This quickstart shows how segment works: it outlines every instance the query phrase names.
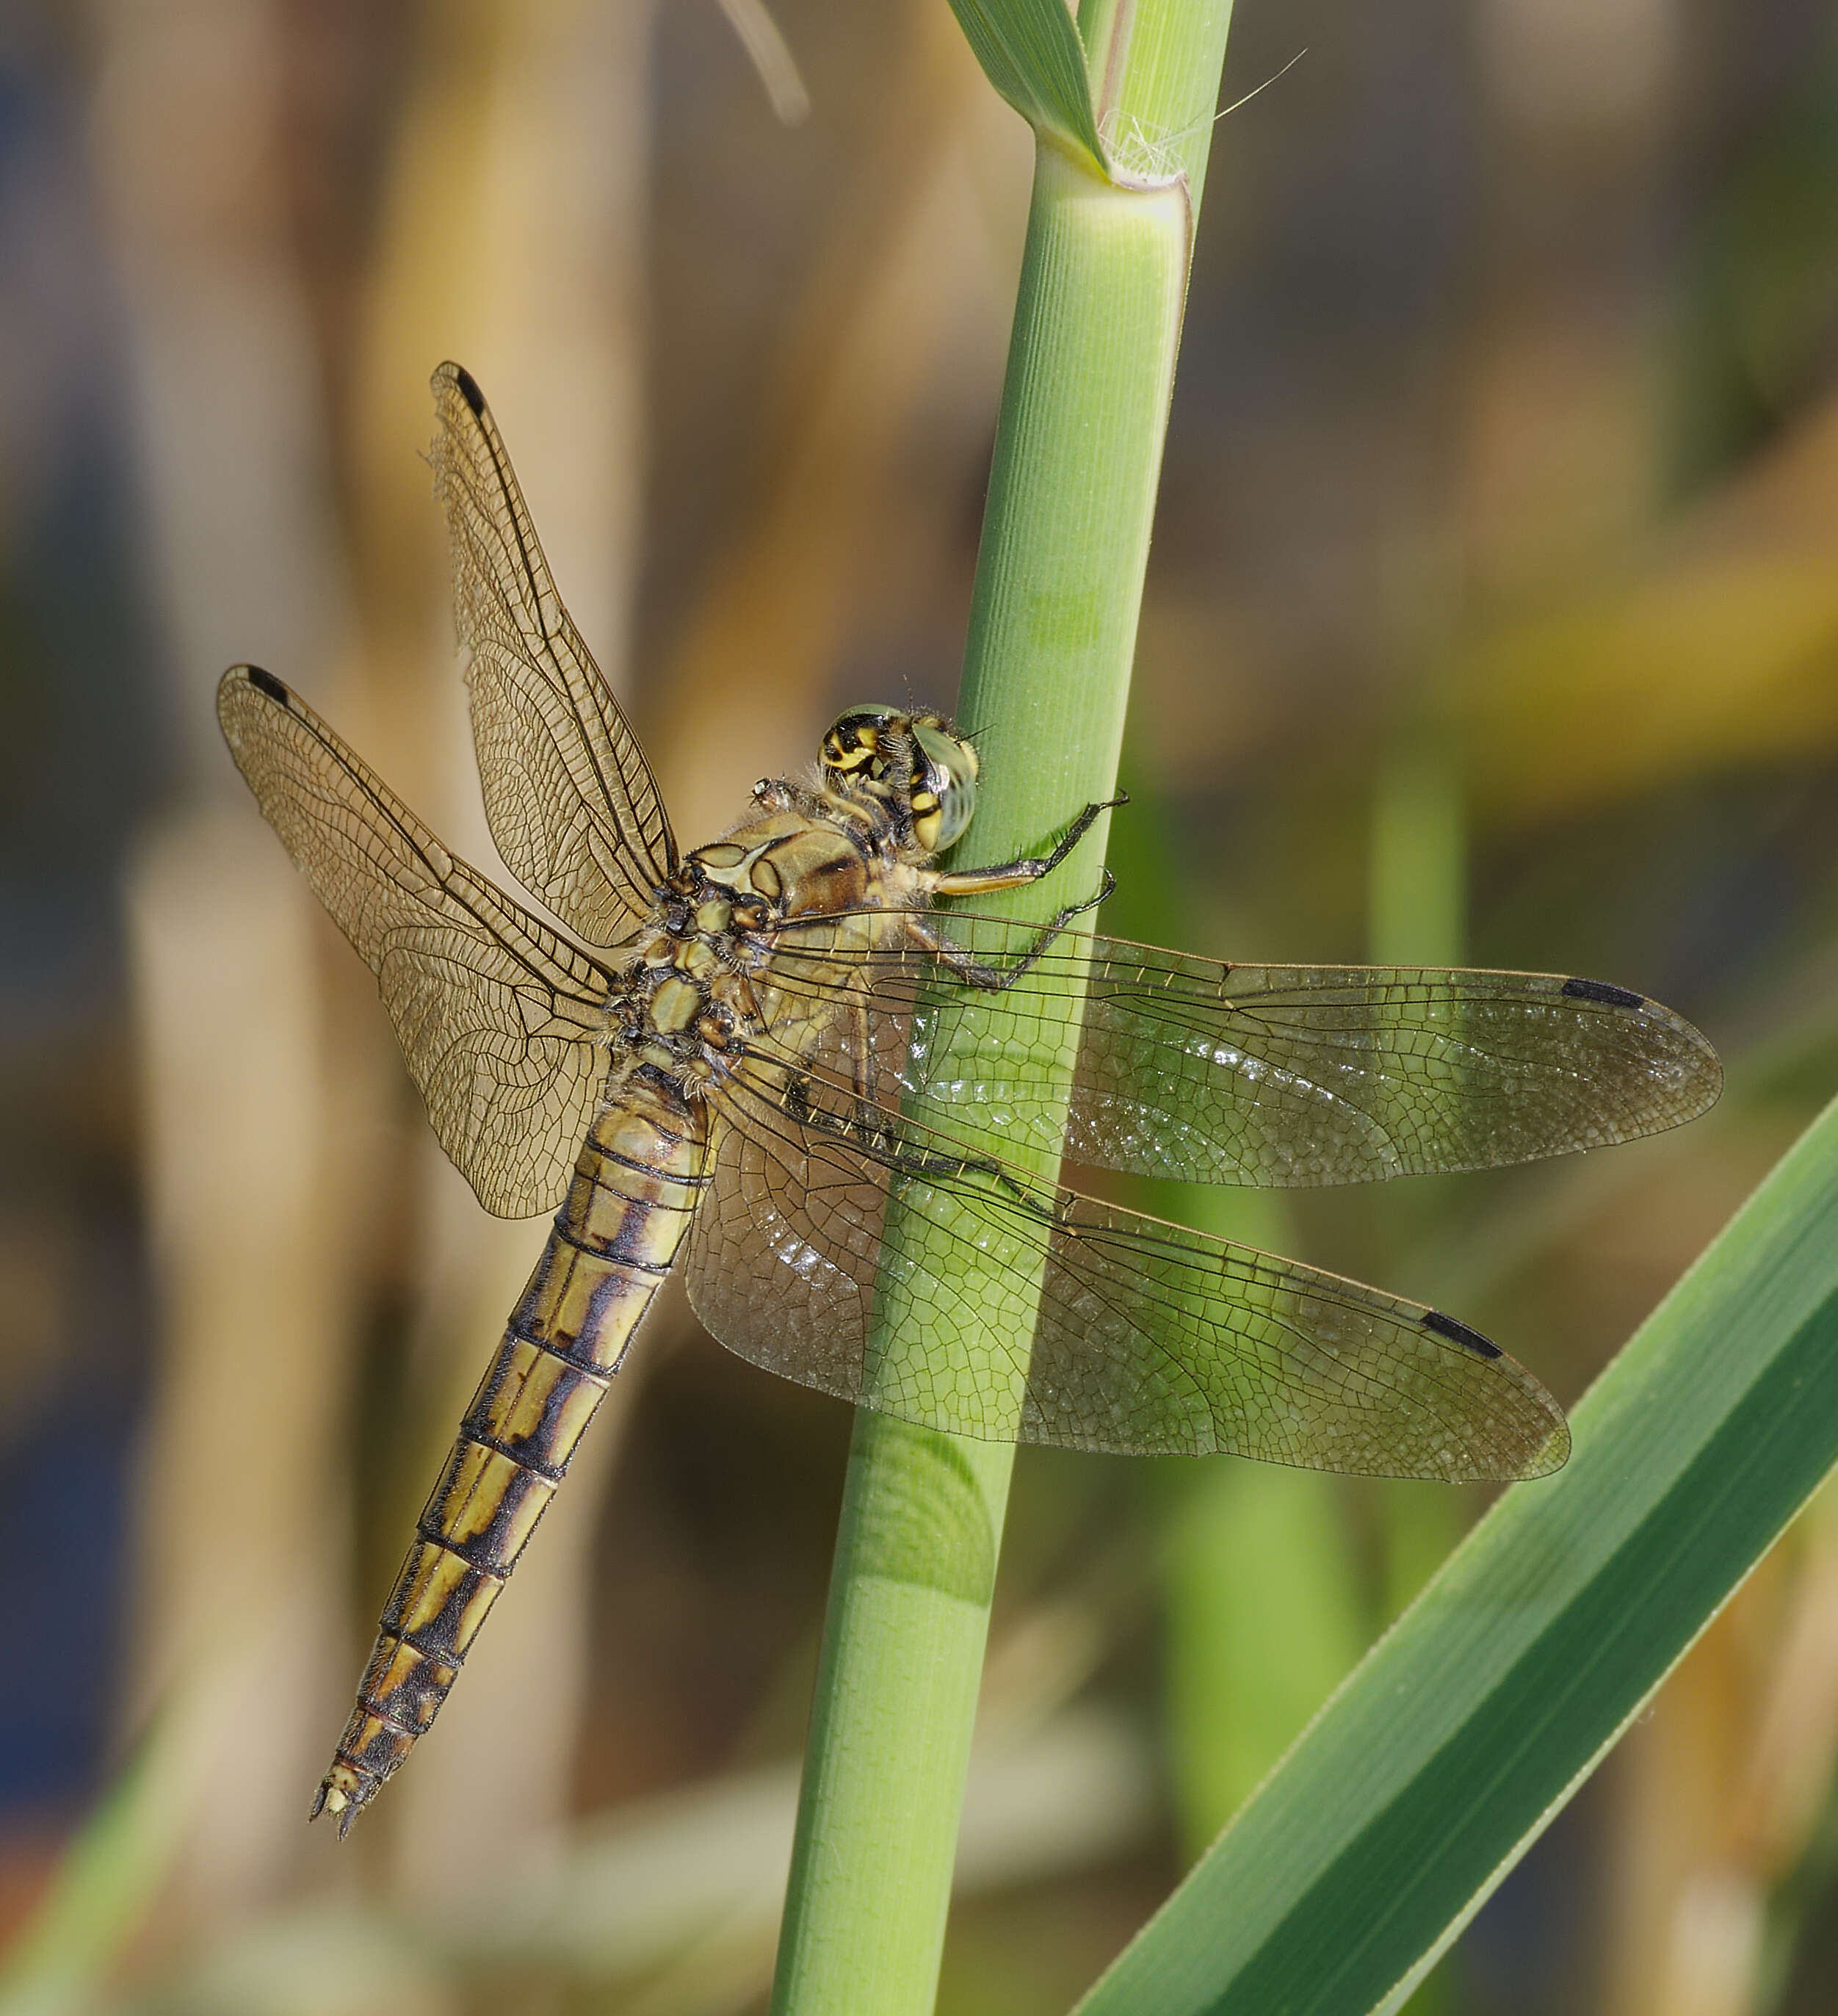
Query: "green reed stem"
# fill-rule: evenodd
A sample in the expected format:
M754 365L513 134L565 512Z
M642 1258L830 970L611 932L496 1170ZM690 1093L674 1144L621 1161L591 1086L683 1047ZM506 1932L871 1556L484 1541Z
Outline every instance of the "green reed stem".
M1185 179L1151 189L1119 188L1046 139L1039 143L1027 244L978 567L959 718L977 733L986 780L962 862L995 861L1036 850L1084 805L1113 791L1178 336L1197 188L1204 165L1230 10L1218 0L1141 0L1100 21L1081 19L1094 81L1109 80L1113 128L1131 135L1129 164L1181 171ZM866 1410L858 1413L845 1492L772 2007L781 2016L920 2016L934 1999L980 1669L1010 1476L1012 1445L948 1438ZM919 1255L934 1276L947 1276L969 1334L960 1343L887 1316L875 1340L883 1370L959 1349L992 1412L1016 1420L1040 1282L979 1276L896 1197L886 1230L890 1259ZM1000 901L1005 913L1038 920L1096 885L1103 826L1057 876ZM1011 1161L1050 1179L1053 1166L991 1136ZM1056 1061L1070 1084L1071 1042Z

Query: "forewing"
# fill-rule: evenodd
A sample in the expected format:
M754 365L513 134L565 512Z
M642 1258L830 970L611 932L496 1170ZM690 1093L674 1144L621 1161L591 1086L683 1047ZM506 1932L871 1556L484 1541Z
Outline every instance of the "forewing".
M660 796L641 748L559 596L503 443L477 384L459 365L444 363L432 379L439 426L432 459L451 537L456 629L465 650L476 751L491 835L510 871L591 945L617 944L651 909L655 890L677 865L674 844Z
M857 954L853 984L872 995L876 1096L894 1106L904 1093L970 1107L1031 1147L1057 1147L1062 1125L1050 1064L1084 991L1083 1030L1064 1134L1065 1152L1077 1164L1196 1181L1295 1187L1500 1165L1623 1141L1677 1125L1707 1109L1721 1087L1721 1064L1701 1034L1670 1010L1628 990L1560 975L1414 969L1234 965L1069 932L1004 992L978 992L934 955L911 949ZM1013 974L1037 935L1029 926L951 913L931 920L986 977ZM847 955L805 953L788 931L773 970L785 988L818 989L825 969Z
M692 1229L687 1277L693 1305L712 1333L744 1358L797 1381L925 1426L961 1435L1135 1454L1232 1453L1293 1465L1360 1473L1461 1480L1541 1475L1565 1460L1569 1438L1559 1409L1530 1373L1466 1327L1423 1307L1312 1269L1022 1179L887 1112L811 1116L794 1072L756 1060L720 1092L712 1183ZM1045 1275L1032 1356L980 1320L988 1298L965 1286L966 1264L1016 1284ZM894 1298L923 1342L921 1349L868 1370L877 1296ZM897 1260L880 1251L891 1184L910 1222ZM1004 1396L1025 1391L1017 1428Z
M595 1042L607 976L451 854L304 703L266 671L241 666L227 672L219 688L218 715L233 756L268 820L336 922L372 972L440 1142L489 1211L505 1218L528 1215L558 1204L606 1072L607 1053Z

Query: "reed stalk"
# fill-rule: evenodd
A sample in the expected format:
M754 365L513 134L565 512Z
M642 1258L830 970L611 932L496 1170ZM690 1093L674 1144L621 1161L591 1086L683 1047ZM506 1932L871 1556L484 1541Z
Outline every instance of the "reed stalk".
M1031 210L977 571L959 715L979 735L986 782L966 849L981 862L1030 852L1114 783L1196 210L1230 9L1205 0L1145 0L1133 9L1087 6L1079 17L1092 91L1089 119L1044 115L1066 72L1036 58L1068 23L1053 9L965 2L957 10L992 81L1034 119L1038 138ZM933 2004L978 1685L1012 1464L1010 1444L959 1440L864 1409L858 1416L848 1471L773 1999L777 2016L915 2016ZM927 1256L977 1330L956 1346L928 1327L883 1316L876 1342L883 1376L912 1357L960 1348L991 1409L1020 1409L1022 1374L991 1384L991 1362L1024 1366L1039 1285L973 1274L955 1251ZM1002 900L1005 913L1037 921L1096 884L1103 823L1057 877ZM937 1229L894 1201L886 1230L889 1255L915 1254ZM1052 1161L994 1141L1013 1163L1050 1180ZM1080 130L1101 131L1112 145L1104 165L1080 142ZM1074 1042L1053 1060L1069 1084Z

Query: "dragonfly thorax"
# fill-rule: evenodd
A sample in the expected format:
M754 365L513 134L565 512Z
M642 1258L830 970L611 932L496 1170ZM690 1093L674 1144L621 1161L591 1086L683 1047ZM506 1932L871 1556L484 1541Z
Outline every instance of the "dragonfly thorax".
M644 1067L665 1078L686 1096L695 1096L724 1078L746 1049L734 997L735 981L713 949L696 938L674 942L667 938L647 945L615 981L606 1005L606 1042L629 1070ZM616 1066L613 1083L622 1082L624 1074Z
M834 1010L809 999L788 1004L768 971L782 931L796 928L806 972L821 946L865 950L923 902L926 872L901 850L882 801L839 808L826 795L786 787L784 794L755 795L761 812L721 840L685 855L659 891L651 921L610 991L606 1009L606 1042L628 1067L660 1074L692 1100L722 1082L768 1025L797 1049Z

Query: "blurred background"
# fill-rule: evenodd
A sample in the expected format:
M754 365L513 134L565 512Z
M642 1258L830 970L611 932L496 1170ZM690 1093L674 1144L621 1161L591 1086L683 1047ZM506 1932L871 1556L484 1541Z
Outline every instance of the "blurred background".
M437 1730L346 1845L304 1822L409 1525L544 1229L487 1221L428 1133L369 984L260 823L218 739L210 695L225 664L252 657L300 686L460 851L490 863L452 658L426 378L455 355L491 397L565 596L644 736L687 841L718 830L757 776L800 765L843 703L952 697L1027 191L1027 138L972 65L942 0L0 0L0 2009L463 2016L474 2010L709 2016L762 2009L849 1421L843 1409L728 1359L674 1301L660 1309ZM1144 618L1108 929L1232 958L1487 963L1595 974L1661 996L1713 1035L1732 1074L1718 1112L1677 1137L1528 1171L1318 1197L1154 1193L1150 1205L1460 1311L1573 1400L1838 1083L1838 12L1817 0L1243 0L1230 48L1217 129ZM1024 1453L1017 1476L941 2007L953 2016L1060 2011L1123 1942L1481 1508L1482 1496L1280 1472ZM1419 2016L1812 2016L1838 1979L1838 1497L1812 1506L1412 2004Z

